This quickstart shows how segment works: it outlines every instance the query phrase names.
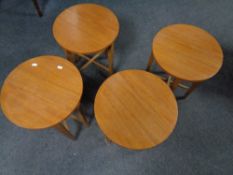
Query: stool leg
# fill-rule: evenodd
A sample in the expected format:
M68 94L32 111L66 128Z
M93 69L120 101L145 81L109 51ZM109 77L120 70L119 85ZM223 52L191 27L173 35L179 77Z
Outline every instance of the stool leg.
M184 96L184 98L188 98L186 97L193 92L200 83L199 82L197 83L192 83L192 85L186 92Z
M66 120L65 119L62 123L64 127L68 130L70 130L69 126Z
M89 125L87 118L78 110L77 113L77 115L72 114L71 117L73 120L79 121L86 127L90 126Z
M169 86L170 86L172 82L172 78L169 74L167 82L168 87Z
M171 85L171 89L174 91L178 86L181 81L180 79L175 78L172 84Z
M79 114L78 112L79 116L79 118L82 123L83 123L85 127L89 127L89 124L87 119L86 116L84 116L79 110Z
M89 59L80 69L80 70L84 70L86 68L92 63L94 63L97 58L101 55L103 51L101 51L99 52L91 58L89 58Z
M40 17L43 16L42 12L41 11L37 0L32 0L34 5L36 9L36 11L39 17L40 15Z
M56 125L55 128L62 133L68 137L73 140L75 140L75 136L72 134L70 132L66 127L67 126L65 126L61 123L60 123Z
M109 65L109 74L111 75L113 72L113 62L114 48L114 42L107 50L107 54Z
M106 144L111 144L113 142L105 136L105 140Z
M75 62L75 60L71 52L70 52L66 50L64 50L65 54L65 56L67 59L68 60L73 63Z
M146 70L150 72L151 70L152 65L154 58L153 59L153 55L152 52L149 58L148 64Z

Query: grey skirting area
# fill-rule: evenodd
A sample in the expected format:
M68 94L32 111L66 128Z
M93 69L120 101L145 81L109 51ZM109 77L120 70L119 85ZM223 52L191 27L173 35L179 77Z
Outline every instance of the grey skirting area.
M167 141L155 148L143 151L130 151L113 144L106 144L104 138L94 118L93 109L94 96L99 86L106 77L105 72L99 70L93 65L83 72L84 84L85 89L82 101L82 106L91 122L90 128L82 128L77 140L73 141L63 136L53 129L38 131L32 131L19 128L8 121L0 111L0 175L7 175L140 175L221 175L233 175L233 49L233 0L227 0L98 0L92 1L101 4L113 10L118 17L120 24L120 34L116 43L116 53L114 63L115 72L126 69L145 69L151 50L151 45L154 34L167 25L174 23L187 23L199 26L208 31L216 37L224 51L224 64L218 75L204 83L185 100L179 100L179 118L176 128ZM65 0L39 0L44 16L40 19L36 14L31 0L26 1L20 0L0 0L0 81L1 85L9 72L21 62L39 55L50 54L64 56L63 52L56 43L52 35L52 25L55 18L62 10L74 4L91 1ZM153 71L161 74L159 67L154 64ZM177 95L181 94L178 89Z

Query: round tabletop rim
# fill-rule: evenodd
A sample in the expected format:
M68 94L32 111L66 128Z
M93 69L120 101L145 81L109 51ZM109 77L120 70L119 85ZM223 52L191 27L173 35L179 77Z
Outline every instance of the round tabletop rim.
M78 68L64 58L60 56L54 55L41 55L37 56L27 59L24 61L18 64L11 70L9 72L6 76L3 82L2 86L0 90L0 105L2 112L5 117L9 121L16 126L24 129L33 130L39 130L51 128L55 126L64 120L68 118L71 113L79 106L83 93L83 79L81 73ZM44 57L55 57L59 59L65 60L69 64L75 68L79 74L81 79L81 91L79 99L76 105L75 105L73 110L65 117L51 125L43 127L40 127L32 128L24 126L18 123L16 123L9 118L5 109L3 106L2 98L2 94L5 86L5 82L6 82L8 77L21 65L22 65L27 62L37 58L41 58Z
M158 76L150 72L144 70L138 69L128 69L124 70L117 72L109 77L102 83L97 92L95 96L94 105L94 114L96 121L96 122L99 127L101 131L104 135L105 137L111 140L111 142L112 142L121 147L124 148L132 150L140 151L141 150L148 150L156 147L161 145L162 144L167 141L167 139L171 136L175 129L178 121L179 115L179 111L178 104L176 98L174 94L163 80ZM154 145L149 146L141 148L130 147L130 146L119 143L121 142L116 142L116 141L111 139L104 131L99 123L98 116L97 118L96 111L96 102L97 96L100 92L101 88L104 86L105 82L109 80L112 76L116 76L115 75L123 72L127 72L128 71L137 71L149 74L161 80L162 84L168 87L170 91L169 91L172 96L173 99L175 103L176 113L176 117L175 115L176 120L172 129L169 134L165 137L158 143Z
M72 5L68 7L59 13L56 17L52 25L52 33L54 38L56 42L62 49L72 53L79 54L87 55L90 54L94 54L96 53L104 50L111 46L116 40L119 35L120 29L120 24L117 16L113 10L108 8L105 6L101 4L95 3L77 3L79 4ZM56 22L58 19L58 17L62 15L62 13L71 8L76 6L80 6L83 5L93 5L104 8L105 9L112 13L115 18L117 22L117 28L118 28L115 36L112 41L107 44L106 45L106 46L100 49L94 49L90 51L84 52L79 52L75 50L69 49L64 47L64 45L59 42L55 36L55 31L54 27Z
M191 24L185 23L175 23L166 26L160 29L154 36L152 43L152 50L153 60L158 64L160 68L170 75L181 80L185 81L196 82L200 82L208 80L215 76L221 69L223 65L224 61L224 57L223 50L221 46L215 36L214 36L209 32L206 30L202 28ZM156 43L156 39L160 33L161 32L165 29L177 25L183 25L191 27L196 28L206 33L210 37L215 40L215 41L218 45L220 49L221 53L221 63L215 73L205 78L201 79L195 79L187 78L184 76L178 76L173 73L172 73L162 66L161 64L156 57L156 52L154 48Z

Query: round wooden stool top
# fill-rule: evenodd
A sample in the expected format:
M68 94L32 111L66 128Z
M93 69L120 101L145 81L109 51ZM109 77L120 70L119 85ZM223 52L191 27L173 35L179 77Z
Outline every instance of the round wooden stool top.
M8 76L4 82L1 92L1 105L3 112L10 121L21 127L31 129L41 129L51 127L59 123L68 117L78 105L82 94L83 86L81 74L74 65L68 61L60 57L54 56L39 56L41 57L36 57L24 62L15 68Z
M169 74L179 79L184 80L195 82L206 80L214 76L218 72L222 65L223 61L223 55L222 50L219 44L213 36L204 30L200 28L191 25L183 24L175 24L164 28L158 32L153 41L153 47L152 49L154 57L161 68L165 70Z
M113 12L105 7L99 5L93 4L78 4L67 9L62 12L56 19L53 26L53 34L56 40L60 46L69 51L74 53L85 54L89 54L97 52L102 50L106 48L112 44L116 38L119 32L119 25L117 17L115 16Z
M176 124L178 112L176 99L168 86L157 76L142 70L126 70L115 74L106 80L101 86L96 96L94 107L96 120L104 134L112 141L124 147L137 150L150 148L157 145L166 140L173 130Z

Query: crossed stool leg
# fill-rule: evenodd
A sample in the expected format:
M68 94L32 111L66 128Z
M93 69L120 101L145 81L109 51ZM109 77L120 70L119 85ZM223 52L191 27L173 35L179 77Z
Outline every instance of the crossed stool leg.
M98 67L106 71L111 75L113 72L113 60L114 48L114 44L111 44L110 46L96 53L90 57L85 54L75 53L75 54L68 51L65 51L66 57L68 60L74 63L75 59L75 56L79 57L77 59L83 59L87 61L84 65L81 66L80 71L84 70L85 69L92 63L96 65ZM108 66L102 64L96 61L101 55L106 54L108 61Z
M68 137L73 140L75 140L76 136L73 134L72 134L69 126L66 120L63 120L63 121L55 126L56 129ZM85 127L88 127L89 125L87 118L81 113L79 108L77 108L76 111L71 114L68 118L72 118L73 120L77 122L81 122Z
M195 90L196 88L201 82L192 82L192 86L190 87L187 86L181 83L183 81L179 79L171 76L170 74L166 80L164 77L160 77L163 79L166 81L167 81L168 87L169 85L174 92L177 87L179 87L185 89L186 89L186 91L183 97L184 98L185 98ZM151 69L154 59L152 52L151 55L150 55L146 70L150 72L151 70Z

